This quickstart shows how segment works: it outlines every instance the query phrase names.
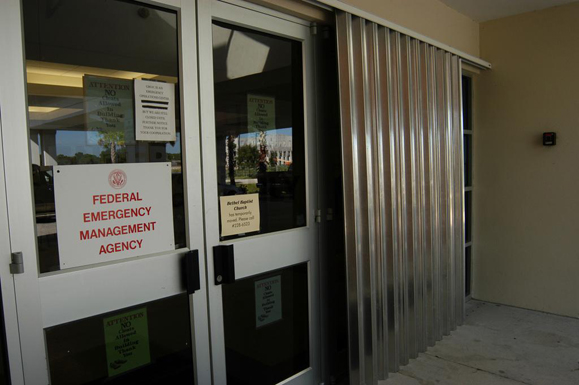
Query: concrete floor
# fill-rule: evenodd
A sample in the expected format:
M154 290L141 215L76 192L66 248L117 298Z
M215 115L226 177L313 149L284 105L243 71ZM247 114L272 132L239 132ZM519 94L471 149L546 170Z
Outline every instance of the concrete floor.
M467 304L465 324L407 365L401 368L399 373L391 374L388 380L379 382L382 385L579 385L579 319L567 318L533 311L470 300Z

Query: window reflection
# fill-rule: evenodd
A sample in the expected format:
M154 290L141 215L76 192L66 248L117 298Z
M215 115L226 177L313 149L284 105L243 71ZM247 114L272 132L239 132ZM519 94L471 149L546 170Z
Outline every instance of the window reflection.
M62 2L43 0L23 0L24 16L31 161L34 186L40 265L40 273L59 269L52 166L117 163L172 162L173 210L176 248L185 246L185 233L179 101L177 18L175 13L153 7L122 1L85 0ZM134 103L133 83L135 79L145 79L176 84L176 139L172 142L148 142L135 140Z
M260 233L278 231L306 225L305 207L306 203L303 98L302 46L299 42L216 22L213 26L214 80L218 178L218 192L220 196L251 194L259 194L260 220ZM226 239L252 234L239 234Z

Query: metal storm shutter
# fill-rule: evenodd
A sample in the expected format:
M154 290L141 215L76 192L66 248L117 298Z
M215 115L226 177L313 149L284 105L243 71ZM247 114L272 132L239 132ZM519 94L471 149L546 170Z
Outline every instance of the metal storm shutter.
M464 322L464 303L463 167L462 160L461 66L459 57L434 46L343 11L337 11L337 30L343 163L350 357L350 380L352 384L375 384L425 350Z

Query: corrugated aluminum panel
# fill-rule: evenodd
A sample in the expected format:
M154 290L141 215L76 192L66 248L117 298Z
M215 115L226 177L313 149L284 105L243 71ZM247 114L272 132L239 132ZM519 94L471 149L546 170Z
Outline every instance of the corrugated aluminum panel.
M337 11L337 26L342 135L350 358L350 383L355 384L374 384L407 363L462 323L464 316L464 273L463 256L464 242L462 189L463 183L460 57L385 27L345 12Z

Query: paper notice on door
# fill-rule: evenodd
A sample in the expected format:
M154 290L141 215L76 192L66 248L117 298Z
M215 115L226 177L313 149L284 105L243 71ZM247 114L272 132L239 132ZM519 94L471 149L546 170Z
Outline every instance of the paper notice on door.
M221 237L260 231L260 225L259 194L252 194L228 196L220 196L221 222Z
M109 377L117 375L149 363L150 361L149 338L147 316L147 308L142 308L133 311L113 316L103 320L108 373Z
M135 79L134 83L135 101L135 115L136 139L140 141L146 141L167 142L176 140L175 99L175 85L171 83L167 83L152 81L141 79Z
M135 140L134 129L134 120L133 107L134 103L133 86L133 82L129 80L96 76L86 75L83 78L83 85L85 100L85 113L87 132L87 145L99 145L102 143L110 143L111 140L121 141L128 145L133 145Z
M256 321L256 328L263 326L282 319L281 281L281 275L276 276L261 280L255 282Z
M174 250L173 208L171 187L172 175L170 162L134 163L91 165L72 165L54 166L53 170L59 257L61 269L65 269L156 253Z
M273 97L248 94L247 96L248 122L248 132L258 132L275 129L276 114L275 111L275 98Z

